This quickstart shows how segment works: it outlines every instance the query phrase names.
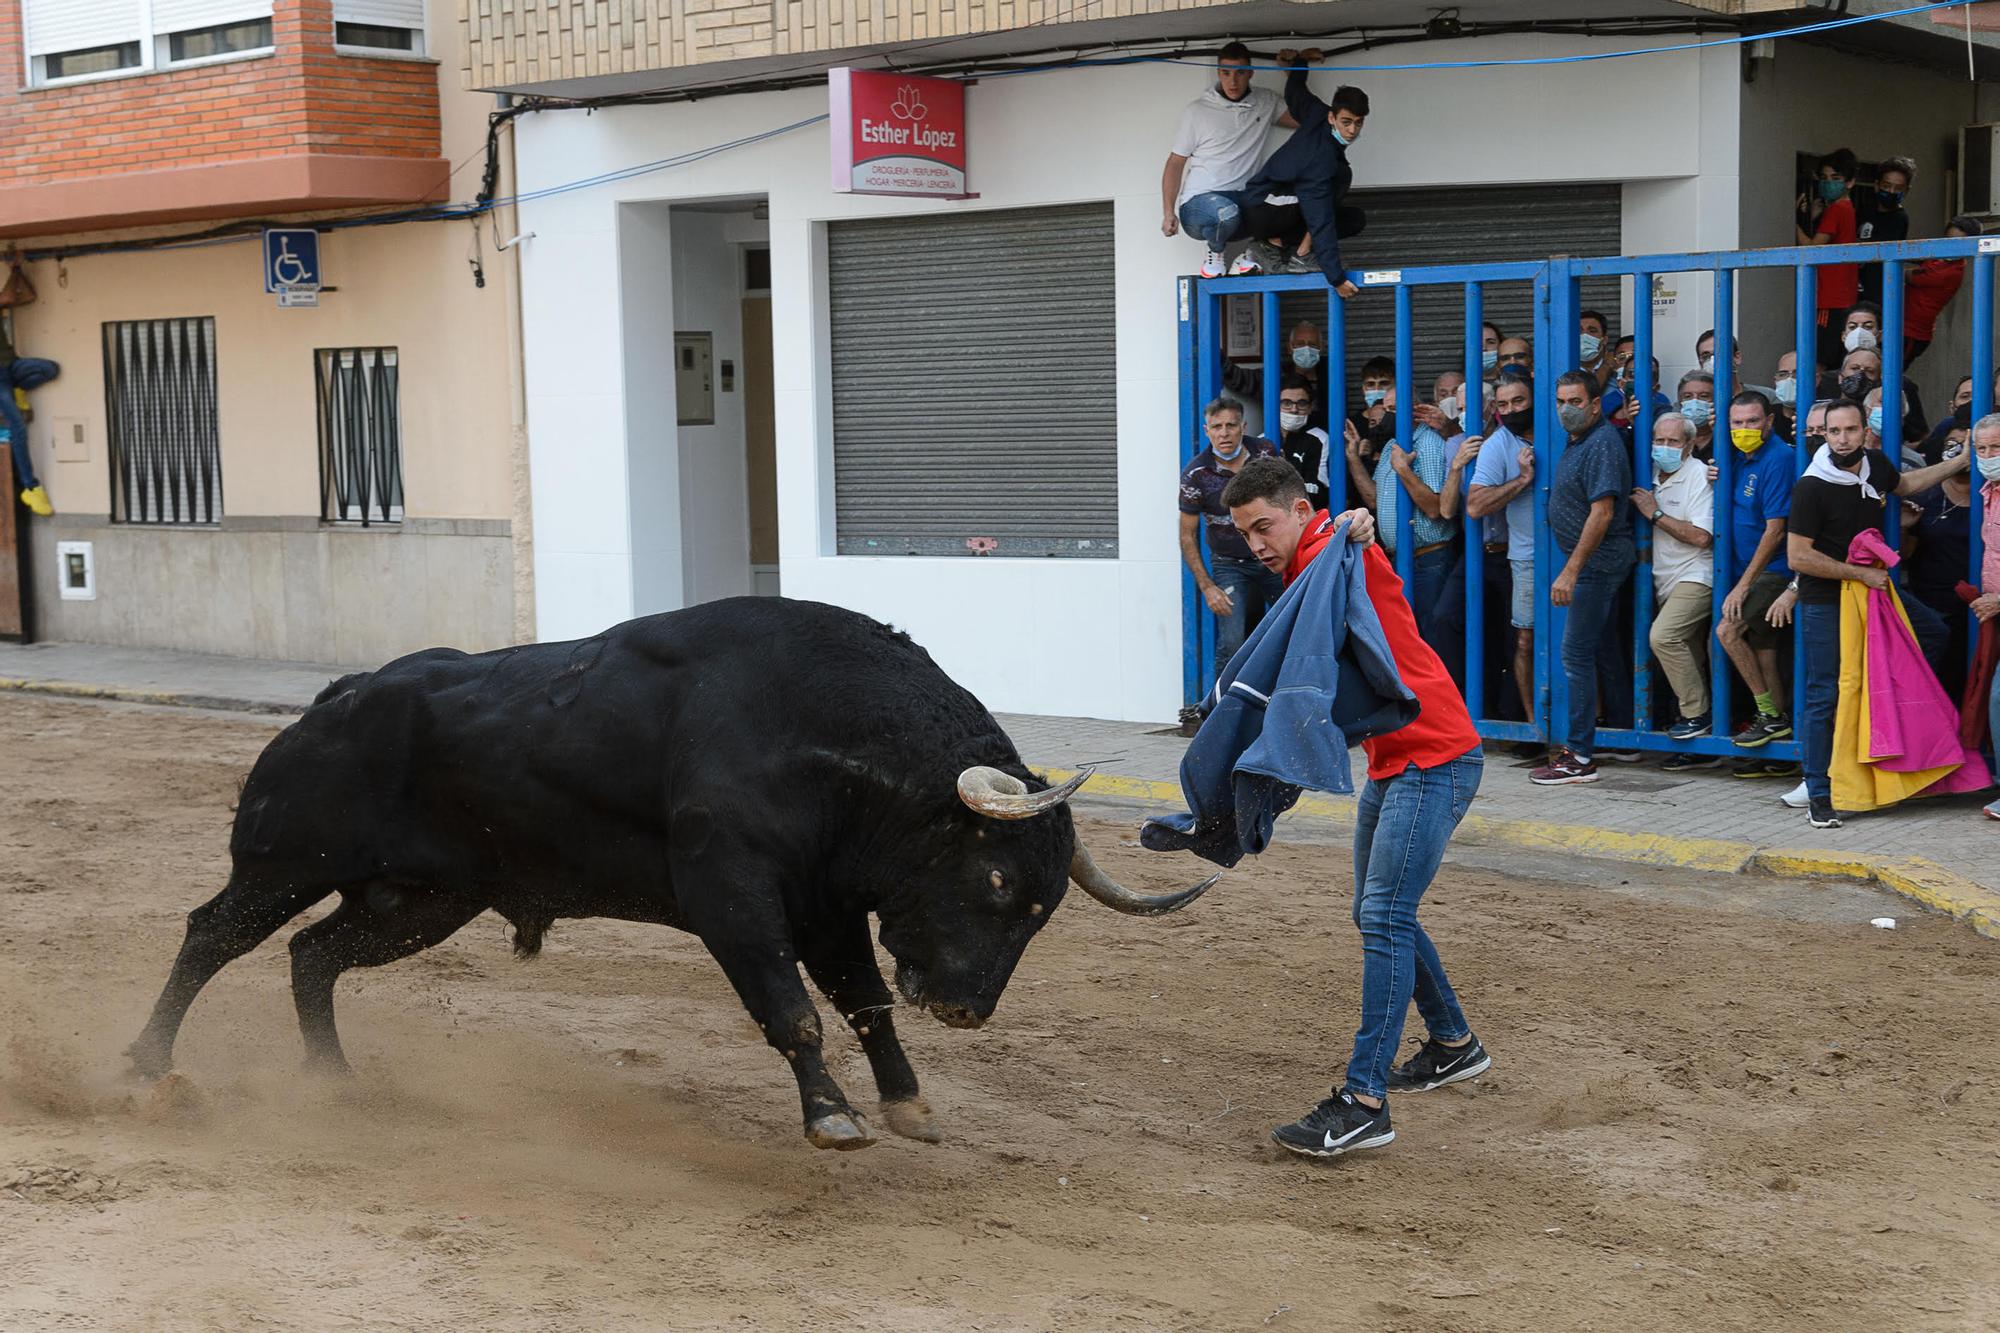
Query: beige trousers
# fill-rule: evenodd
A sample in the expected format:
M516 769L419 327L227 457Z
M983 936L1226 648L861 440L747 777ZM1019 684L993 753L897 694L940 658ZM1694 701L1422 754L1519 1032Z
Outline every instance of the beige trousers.
M1650 644L1677 698L1682 718L1697 718L1710 712L1709 691L1703 668L1711 615L1711 587L1705 584L1685 580L1676 585L1658 610L1649 635Z

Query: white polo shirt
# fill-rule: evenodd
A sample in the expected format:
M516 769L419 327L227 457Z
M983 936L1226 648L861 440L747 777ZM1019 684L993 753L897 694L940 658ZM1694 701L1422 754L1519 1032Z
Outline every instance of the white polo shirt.
M1175 208L1198 193L1241 190L1257 169L1268 133L1284 106L1277 92L1253 86L1240 102L1229 102L1213 84L1203 95L1186 105L1170 151L1188 158Z
M1661 513L1713 534L1713 492L1702 460L1690 456L1678 471L1658 481L1653 492ZM1693 547L1656 525L1653 530L1652 556L1656 601L1663 601L1679 583L1688 582L1713 587L1712 549Z

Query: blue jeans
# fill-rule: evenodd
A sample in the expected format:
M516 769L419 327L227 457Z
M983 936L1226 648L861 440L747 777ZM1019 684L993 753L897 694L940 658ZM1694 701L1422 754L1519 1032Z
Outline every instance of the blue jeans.
M1460 544L1448 542L1439 549L1415 556L1413 564L1413 593L1411 605L1421 636L1448 663L1455 661L1461 665L1454 678L1462 676L1463 642L1463 612L1462 585L1454 614L1451 606L1443 604L1455 569ZM1456 615L1457 641L1455 652L1445 629L1438 624L1440 609Z
M1368 779L1359 798L1354 839L1355 891L1352 916L1363 938L1362 1016L1345 1079L1346 1090L1377 1098L1386 1097L1386 1079L1399 1048L1408 1009L1413 998L1431 1037L1456 1042L1471 1032L1434 945L1415 917L1419 903L1440 865L1448 841L1476 794L1483 770L1483 752L1478 748L1451 762L1427 769L1412 766L1387 781Z
M17 387L27 391L54 379L60 370L56 362L38 358L17 358L9 364L0 364L0 426L7 434L13 459L16 487L20 489L31 489L37 485L28 446L27 427L14 400L13 390Z
M1805 655L1804 697L1796 719L1800 731L1806 787L1809 798L1830 801L1831 791L1829 775L1841 664L1840 603L1797 603L1798 651Z
M1235 609L1233 615L1215 617L1215 671L1218 676L1266 612L1282 595L1284 588L1282 576L1270 570L1254 559L1215 556L1211 558L1211 576L1215 584L1231 594Z
M1618 604L1630 567L1613 574L1586 571L1579 575L1568 611L1560 654L1568 688L1567 746L1579 760L1589 760L1595 751L1601 665L1607 718L1629 718L1631 703L1631 672L1620 668Z
M1205 192L1191 196L1179 205L1177 212L1183 232L1203 241L1213 250L1222 251L1230 241L1243 233L1243 214L1248 198L1246 191L1230 192Z

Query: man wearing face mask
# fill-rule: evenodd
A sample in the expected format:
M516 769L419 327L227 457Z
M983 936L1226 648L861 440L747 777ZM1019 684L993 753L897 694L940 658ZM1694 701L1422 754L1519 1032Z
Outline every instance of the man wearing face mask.
M1593 310L1584 310L1579 314L1579 352L1582 368L1596 375L1601 389L1609 381L1614 368L1611 355L1612 349L1608 323L1603 313Z
M1513 666L1524 717L1533 717L1535 569L1536 530L1533 490L1536 458L1533 443L1533 391L1530 381L1509 376L1500 381L1494 393L1495 429L1484 438L1469 483L1465 512L1477 519L1504 514L1506 553L1511 576L1510 624L1514 632Z
M1780 356L1774 378L1772 398L1774 403L1773 432L1787 442L1794 439L1799 384L1796 351L1787 351ZM1813 378L1817 380L1817 366Z
M1849 312L1846 336L1858 344L1842 357L1835 372L1821 382L1819 397L1844 397L1860 403L1882 383L1882 361L1879 351L1868 345L1879 329L1879 313L1867 305ZM1928 419L1924 413L1920 396L1913 382L1904 377L1901 439L1920 439L1927 433Z
M1830 766L1841 660L1839 589L1844 581L1857 580L1878 591L1889 587L1890 571L1878 566L1857 566L1846 562L1850 544L1861 531L1881 528L1889 495L1915 495L1970 467L1966 452L1936 466L1903 472L1880 452L1867 450L1865 411L1858 403L1842 400L1826 409L1826 441L1794 488L1788 531L1788 558L1798 577L1799 650L1805 659L1805 694L1800 713L1809 816L1813 828L1842 827L1831 801Z
M1653 525L1652 564L1657 612L1649 633L1649 643L1675 695L1680 714L1668 734L1679 741L1708 734L1711 722L1708 684L1702 668L1711 615L1713 496L1704 468L1692 458L1696 432L1681 413L1666 413L1654 422L1651 451L1656 483L1653 489L1635 488L1630 497L1635 510ZM1715 767L1721 762L1717 756L1678 751L1664 762L1666 772Z
M1611 385L1605 390L1601 400L1603 415L1629 438L1636 428L1639 416L1638 405L1633 395L1636 384L1636 374L1631 357L1635 341L1631 335L1625 335L1618 340L1613 353L1614 370ZM1651 360L1653 409L1655 416L1673 410L1676 405L1661 392L1659 382L1659 363L1657 357Z
M1859 168L1853 151L1843 147L1821 159L1809 194L1799 196L1796 227L1798 245L1846 245L1858 241L1858 228L1854 206L1849 196ZM1827 364L1836 363L1842 350L1835 313L1853 306L1858 294L1858 266L1853 264L1829 264L1816 269L1816 303L1819 334L1818 359Z
M1892 242L1908 239L1911 217L1902 205L1916 171L1915 162L1910 157L1898 156L1885 159L1877 167L1874 188L1862 191L1855 201L1857 218L1857 239L1863 242ZM1883 298L1883 276L1880 262L1861 265L1858 276L1859 291L1866 299L1879 303Z
M1442 494L1453 475L1454 450L1438 428L1444 424L1434 404L1418 404L1412 414L1416 424L1411 448L1406 450L1392 437L1396 424L1396 395L1392 386L1384 401L1383 425L1391 434L1383 441L1379 460L1372 473L1361 468L1359 443L1351 427L1347 443L1351 497L1377 515L1377 540L1392 558L1403 538L1401 507L1406 493L1413 511L1411 527L1415 542L1410 602L1426 641L1436 640L1434 613L1453 562L1453 542L1459 531L1452 512L1446 510Z
M1182 557L1215 621L1215 669L1218 674L1282 590L1282 581L1252 556L1221 498L1223 491L1250 458L1275 456L1277 449L1265 438L1244 436L1242 405L1224 396L1206 405L1204 420L1209 445L1182 469L1179 488L1179 535ZM1214 571L1203 563L1198 537L1206 533Z
M1613 726L1630 724L1632 677L1617 632L1619 598L1636 558L1631 519L1632 472L1624 439L1602 416L1595 376L1580 370L1563 373L1556 385L1559 422L1571 441L1556 465L1546 513L1556 546L1567 558L1551 587L1551 603L1569 609L1560 652L1570 700L1565 744L1556 749L1547 765L1530 773L1532 783L1549 786L1593 782L1599 777L1594 757L1600 686L1604 695L1604 713Z
M1225 247L1237 237L1250 234L1252 205L1265 197L1243 188L1253 173L1269 129L1275 123L1291 129L1294 124L1274 91L1251 87L1251 53L1241 42L1230 42L1218 54L1216 83L1184 109L1162 176L1163 234L1170 237L1183 229L1208 247L1199 274L1212 278L1224 273ZM1247 253L1230 272L1254 272L1259 266Z
M1713 428L1715 409L1714 377L1710 372L1695 369L1684 374L1676 387L1677 411L1686 418L1695 431L1694 455L1705 462L1713 456Z
M1354 176L1346 152L1359 138L1371 107L1365 91L1351 86L1337 87L1330 105L1311 95L1305 66L1320 59L1320 52L1283 50L1278 55L1279 63L1290 68L1285 89L1285 106L1300 128L1275 152L1247 187L1254 199L1276 194L1296 196L1312 240L1312 256L1337 294L1346 299L1359 290L1346 276L1338 242L1361 232L1366 222L1362 209L1344 202Z
M1533 369L1532 350L1528 340L1518 337L1508 337L1500 340L1497 347L1497 367L1503 371L1514 368L1525 374L1532 375Z
M1753 750L1793 735L1792 720L1786 708L1786 683L1779 656L1795 599L1788 591L1791 575L1784 548L1796 470L1794 451L1771 432L1768 401L1752 390L1734 395L1729 408L1730 445L1736 452L1732 474L1730 590L1725 598L1715 636L1753 697L1754 714L1732 740L1738 748ZM1737 773L1746 777L1791 776L1790 764L1760 761Z
M1308 498L1315 511L1329 507L1329 436L1327 430L1313 424L1315 402L1311 383L1297 374L1287 374L1282 381L1279 398L1279 418L1281 429L1280 454L1293 465L1304 482Z
M1499 348L1504 336L1503 332L1497 325L1487 322L1482 324L1482 369L1487 379L1491 379L1499 364Z

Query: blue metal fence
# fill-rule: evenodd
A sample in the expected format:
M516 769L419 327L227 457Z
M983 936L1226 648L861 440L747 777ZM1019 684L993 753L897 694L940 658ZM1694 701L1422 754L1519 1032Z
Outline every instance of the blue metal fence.
M1486 739L1546 741L1562 734L1569 698L1558 650L1568 611L1552 604L1549 587L1561 562L1547 523L1548 489L1568 441L1556 424L1555 390L1558 373L1579 364L1580 281L1597 276L1630 280L1634 340L1633 475L1637 486L1652 484L1650 445L1654 416L1652 287L1656 275L1709 273L1714 287L1715 512L1709 660L1713 725L1707 737L1675 742L1653 727L1650 627L1653 617L1650 524L1634 515L1641 559L1633 574L1634 726L1598 731L1601 746L1733 754L1732 668L1713 632L1731 585L1735 455L1728 443L1728 403L1737 388L1728 338L1736 323L1736 274L1747 270L1792 269L1797 376L1795 447L1799 472L1810 460L1803 429L1816 385L1817 271L1828 264L1882 264L1882 414L1886 429L1903 418L1905 264L1928 259L1966 259L1970 268L1972 421L1994 411L1994 263L2000 236L1856 245L1438 266L1350 272L1348 278L1362 288L1394 290L1397 440L1411 442L1415 428L1413 291L1423 286L1458 286L1464 294L1464 419L1483 421L1482 313L1485 290L1494 283L1527 282L1534 286L1534 410L1536 566L1533 705L1527 723L1493 719L1486 694L1485 619L1508 610L1485 605L1481 521L1464 515L1465 685L1471 711ZM1324 402L1329 422L1329 509L1348 507L1342 428L1347 404L1345 304L1316 274L1178 280L1183 462L1206 448L1201 409L1219 393L1223 378L1223 301L1230 296L1256 296L1262 304L1262 403L1265 423L1276 423L1281 364L1278 305L1282 291L1318 291L1327 296ZM1213 684L1214 625L1190 572L1184 576L1184 693L1189 704L1199 701ZM1404 487L1395 559L1407 591L1414 593L1415 508ZM1970 581L1977 583L1981 558L1980 485L1973 479ZM1797 739L1765 746L1763 756L1797 759ZM1792 703L1802 696L1804 663L1794 654ZM1890 536L1897 538L1901 506L1888 505Z

